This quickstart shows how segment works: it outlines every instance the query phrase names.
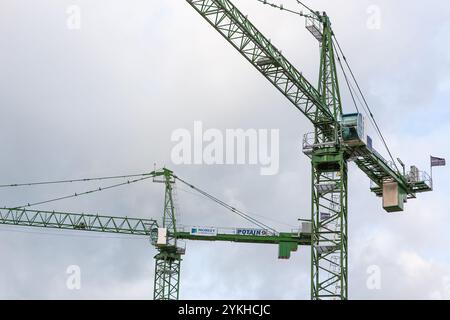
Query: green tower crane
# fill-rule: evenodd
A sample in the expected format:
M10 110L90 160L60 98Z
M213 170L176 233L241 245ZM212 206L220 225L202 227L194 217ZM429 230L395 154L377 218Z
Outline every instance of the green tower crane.
M364 131L363 118L361 114L343 114L336 64L335 38L328 15L310 10L308 14L300 14L306 18L306 27L320 44L320 66L318 87L313 86L249 20L230 0L186 0L192 7L305 116L310 120L314 127L314 132L304 136L303 152L311 159L312 173L311 185L312 195L311 219L312 223L311 248L311 299L348 299L348 228L347 224L348 208L348 162L353 161L373 182L371 189L376 195L382 197L384 209L389 212L403 211L404 203L409 199L415 198L417 193L431 191L432 187L431 178L413 166L410 173L400 173L393 164L383 158L372 146L372 140Z
M185 254L185 248L179 244L178 240L211 241L279 245L278 259L289 259L292 252L297 251L299 246L309 246L311 242L311 221L302 221L303 228L296 232L276 232L263 229L231 228L220 230L219 228L203 227L188 228L184 226L177 226L173 193L174 186L177 179L187 184L187 182L175 176L171 170L164 168L144 175L151 178L154 182L164 184L165 188L164 205L162 218L159 223L153 219L147 219L124 217L117 217L104 215L40 210L34 210L23 208L8 208L0 209L0 225L8 225L26 227L81 231L86 232L98 232L139 236L148 238L158 251L155 257L154 300L179 300L181 256ZM67 180L67 182L97 180L92 179ZM209 231L209 233L196 232L200 229ZM195 190L200 190L189 184L188 185ZM44 182L36 184L45 184L50 182ZM90 191L84 194L93 193Z
M163 217L160 225L154 219L143 219L33 210L22 208L0 209L0 224L33 227L126 234L150 237L158 252L155 258L154 300L174 300L179 298L181 256L186 252L177 240L223 241L264 244L277 244L279 248L279 258L286 259L300 246L311 246L311 299L348 299L348 162L353 161L372 181L371 191L382 198L383 208L388 212L401 212L408 199L414 199L418 193L432 191L432 179L412 165L410 172L401 172L391 163L382 157L372 146L372 139L365 133L363 116L359 113L347 114L343 113L336 61L336 42L329 18L326 13L311 12L303 15L306 19L306 27L320 44L320 66L318 87L313 86L251 22L228 0L186 0L189 4L295 106L314 125L314 132L305 135L303 141L303 151L311 160L311 220L304 223L300 231L280 233L260 229L261 234L239 234L236 230L220 232L215 228L208 228L214 232L203 234L195 233L193 228L188 232L178 226L172 192L176 179L184 182L167 169L155 171L147 175L165 186Z

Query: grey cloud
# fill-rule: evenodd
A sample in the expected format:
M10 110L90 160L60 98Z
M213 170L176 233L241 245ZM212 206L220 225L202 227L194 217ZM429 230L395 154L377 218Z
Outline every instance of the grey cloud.
M27 1L7 0L0 5L0 103L2 156L0 170L1 181L8 182L141 172L153 169L153 163L170 166L171 132L179 128L191 129L196 119L213 128L280 128L280 174L273 177L259 177L259 169L251 166L176 166L172 168L183 178L225 200L238 202L246 210L295 226L297 218L310 216L310 162L301 152L301 136L312 129L309 123L183 1L79 1L82 12L82 30L70 31L65 28L65 9L73 1ZM313 5L331 14L335 29L393 149L405 160L420 162L425 169L428 153L448 153L447 140L449 125L428 133L399 129L399 123L412 111L418 116L441 110L439 85L447 80L449 19L446 1L430 0L426 6L434 8L433 14L425 14L422 3L407 1L321 1ZM368 179L352 165L350 175L350 298L414 298L449 297L443 280L449 274L450 258L441 254L447 250L448 210L445 204L447 170L436 171L436 191L412 201L404 215L388 216L383 212L380 200L370 193ZM4 227L0 227L0 298L125 298L152 299L154 249L146 239L133 240L81 235ZM277 261L277 247L211 243L188 243L182 271L181 296L185 298L286 298L309 299L309 248L301 248L290 261ZM319 46L304 29L303 21L249 1L234 1L314 84L317 80ZM53 204L50 209L158 218L162 215L163 191L160 185L142 184L82 199ZM203 199L185 192L178 186L181 223L223 226L238 226L245 223ZM97 186L93 184L57 188L0 190L4 204L9 205L61 195ZM383 289L378 292L368 292L366 268L372 264L379 265L383 273ZM82 290L67 291L65 269L71 264L79 264L82 269ZM379 4L383 15L382 30L373 31L366 29L367 5ZM422 277L415 277L410 268L417 268ZM352 111L347 94L345 110ZM279 229L290 229L286 224L277 224Z

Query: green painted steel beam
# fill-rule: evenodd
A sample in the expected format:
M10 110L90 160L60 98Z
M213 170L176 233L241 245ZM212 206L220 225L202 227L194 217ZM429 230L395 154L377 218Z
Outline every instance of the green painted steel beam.
M12 225L30 227L51 228L58 229L84 231L114 233L119 234L135 235L144 236L150 236L153 230L158 227L157 222L152 219L144 219L124 217L118 217L89 214L80 214L64 212L7 208L0 210L0 225Z

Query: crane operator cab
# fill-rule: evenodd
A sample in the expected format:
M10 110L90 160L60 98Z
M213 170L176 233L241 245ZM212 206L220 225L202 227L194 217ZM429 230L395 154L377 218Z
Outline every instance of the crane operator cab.
M342 138L344 144L350 147L356 147L366 145L368 145L369 149L371 148L371 139L366 136L366 131L364 119L363 115L360 113L353 113L341 115L340 121Z

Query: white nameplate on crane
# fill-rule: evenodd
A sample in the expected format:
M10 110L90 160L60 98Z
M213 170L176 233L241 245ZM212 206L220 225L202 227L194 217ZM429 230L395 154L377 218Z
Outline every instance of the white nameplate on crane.
M243 228L240 228L236 229L236 234L239 235L245 235L260 236L264 236L268 235L268 231L263 229L255 229Z
M160 246L167 245L167 228L158 228L157 239L157 245L162 245Z
M192 227L190 231L190 234L196 236L216 236L217 234L217 228L199 227Z

